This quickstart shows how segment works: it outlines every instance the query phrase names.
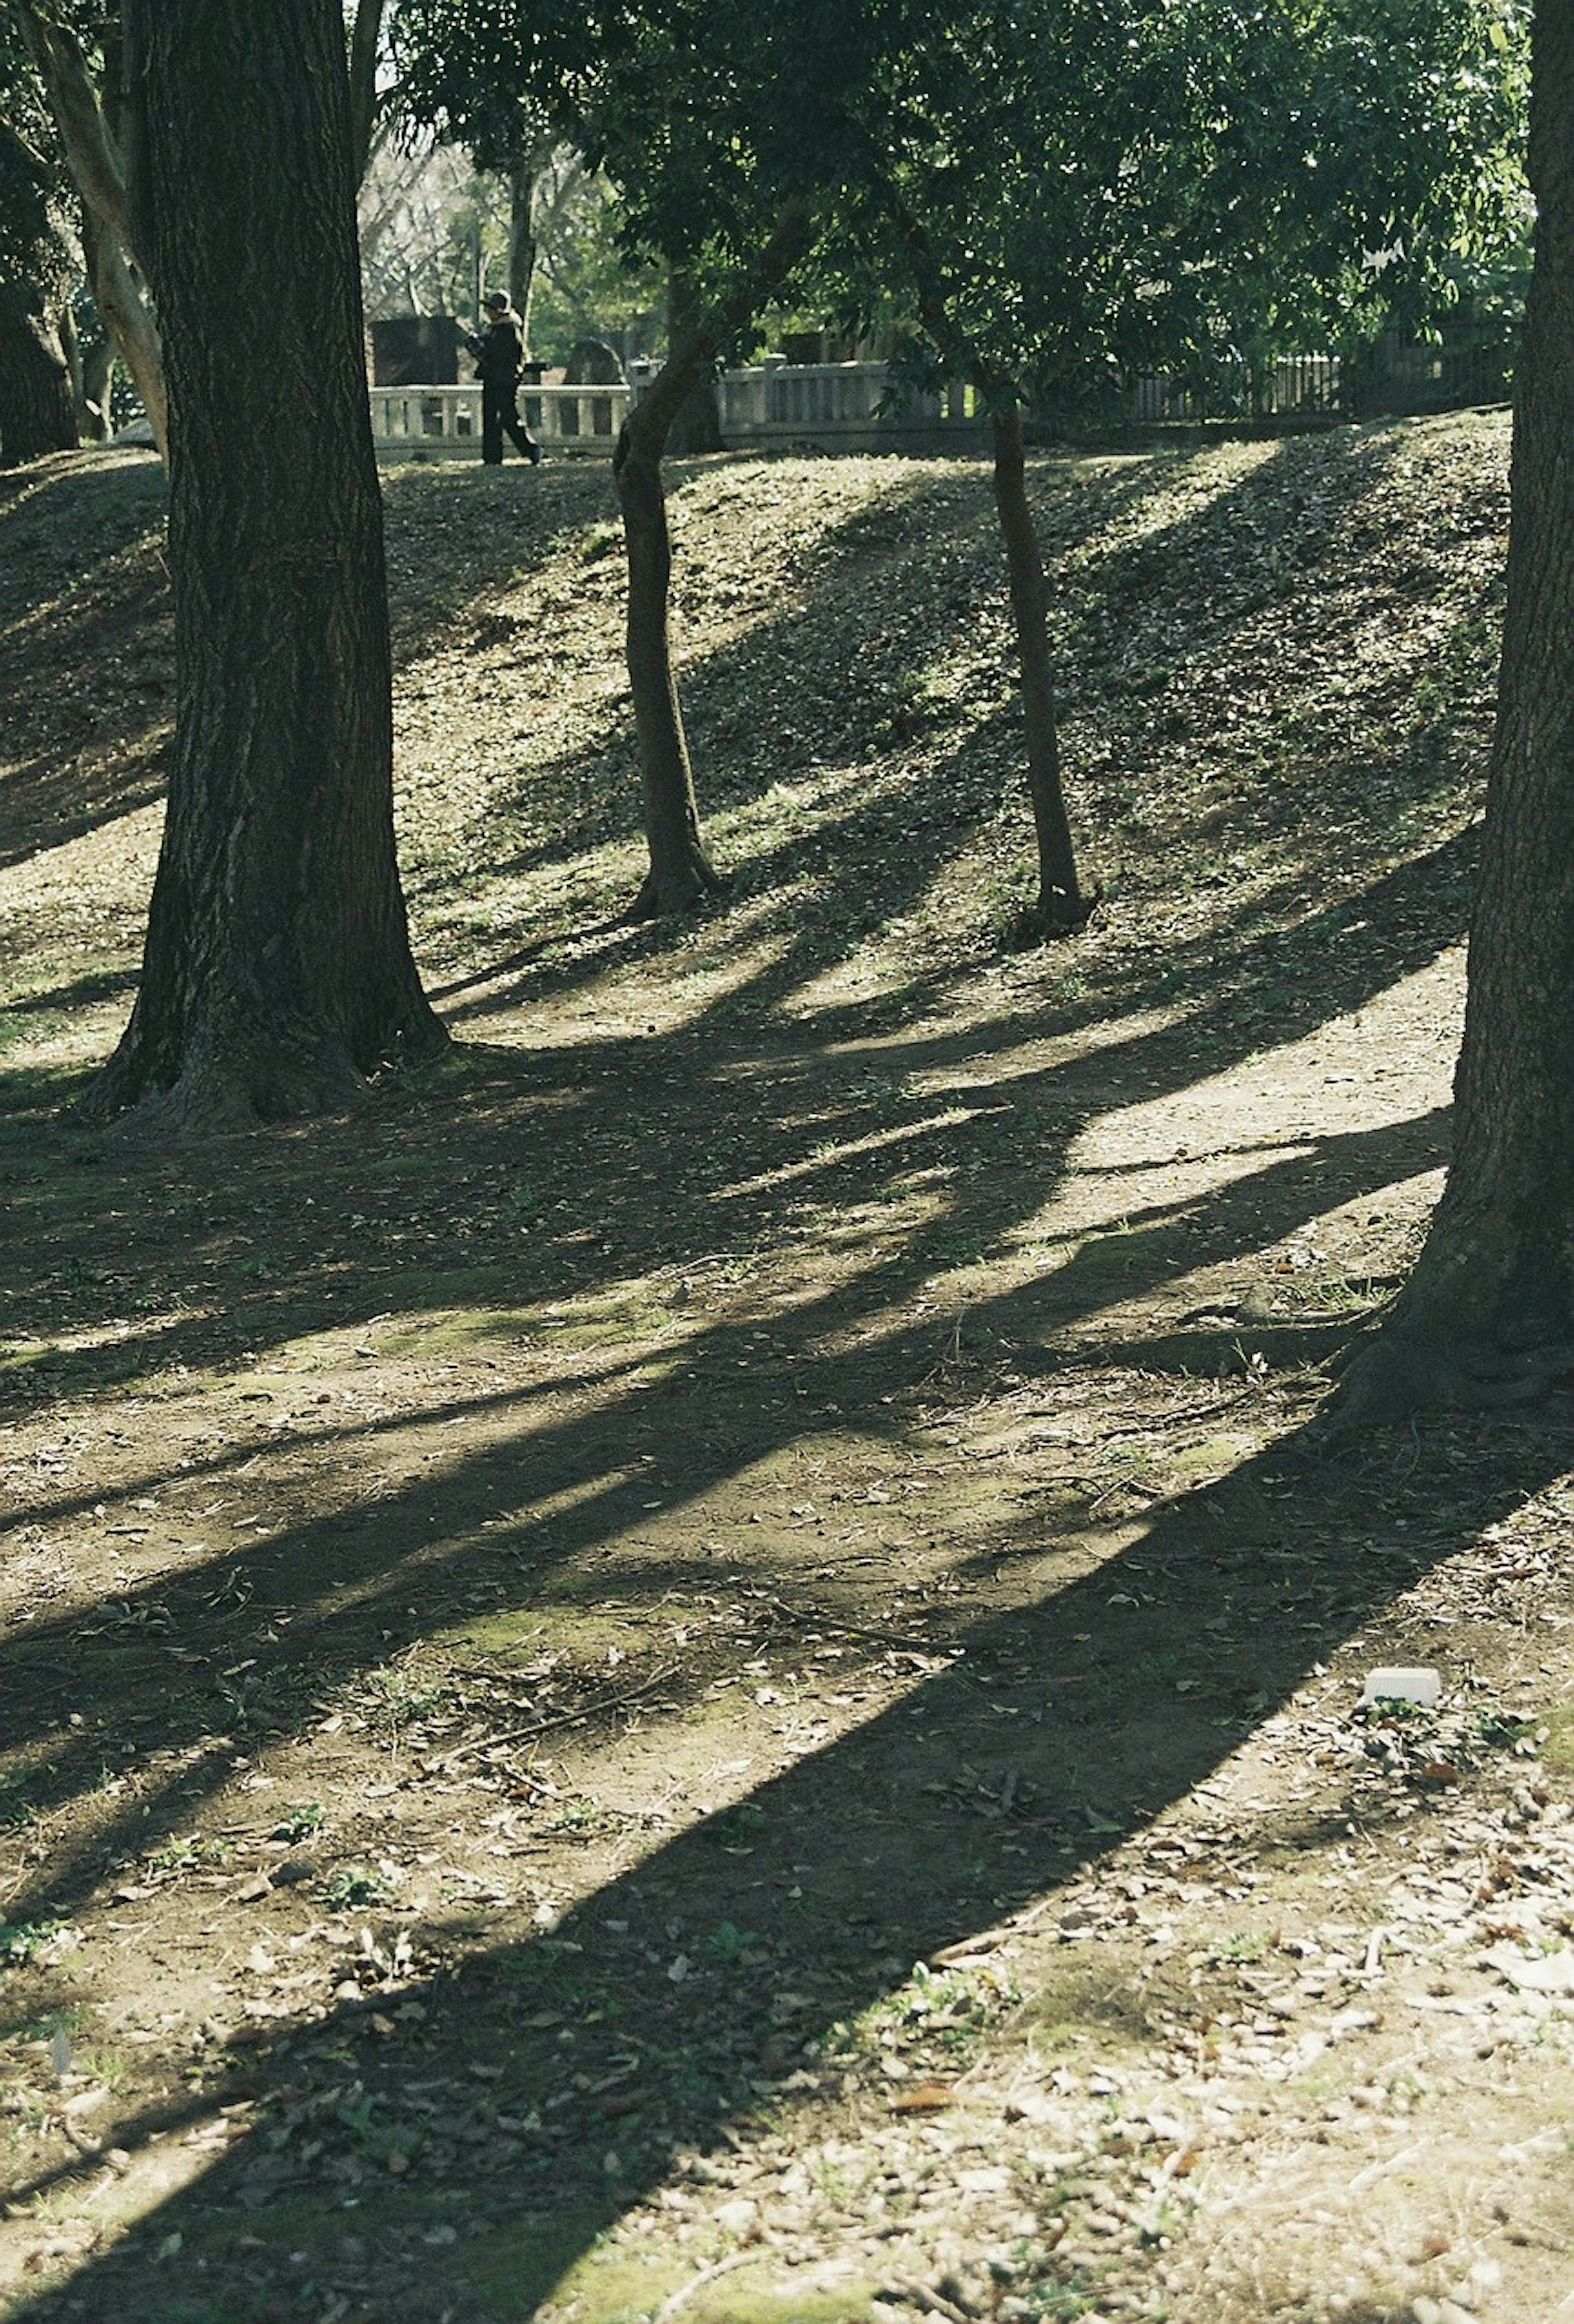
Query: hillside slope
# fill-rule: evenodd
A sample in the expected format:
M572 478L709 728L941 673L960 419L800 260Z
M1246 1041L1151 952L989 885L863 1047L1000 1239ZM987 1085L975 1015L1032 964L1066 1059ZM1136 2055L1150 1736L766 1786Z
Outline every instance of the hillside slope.
M354 1118L177 1145L78 1129L64 1107L130 1004L172 682L154 468L98 455L0 478L0 973L10 999L0 1159L10 1231L0 1327L0 2313L164 2324L636 2324L1149 2317L1183 2324L1539 2324L1568 2304L1574 1841L1568 1395L1508 1425L1441 1421L1330 1466L1308 1435L1322 1371L1404 1269L1440 1180L1502 575L1507 422L1470 415L1294 440L1036 463L1075 816L1109 899L1083 937L1030 954L1000 948L1031 858L986 475L957 461L713 460L677 470L677 640L702 800L728 893L679 926L626 923L641 862L618 649L621 555L603 468L391 473L401 844L422 965L457 1043L441 1069L373 1091ZM1439 1700L1413 1704L1387 1666L1435 1670Z

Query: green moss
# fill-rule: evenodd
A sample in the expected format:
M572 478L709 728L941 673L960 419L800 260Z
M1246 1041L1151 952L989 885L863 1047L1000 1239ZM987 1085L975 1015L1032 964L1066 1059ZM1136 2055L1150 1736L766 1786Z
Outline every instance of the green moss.
M1574 1774L1574 1705L1560 1706L1548 1713L1542 1723L1545 1731L1545 1740L1541 1748L1541 1757L1547 1768L1563 1775Z

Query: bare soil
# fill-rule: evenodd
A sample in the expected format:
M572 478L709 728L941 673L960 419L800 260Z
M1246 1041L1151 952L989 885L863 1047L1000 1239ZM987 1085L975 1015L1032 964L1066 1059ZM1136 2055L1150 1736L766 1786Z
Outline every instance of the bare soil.
M1569 1388L1511 1420L1440 1419L1330 1459L1314 1433L1327 1370L1405 1268L1440 1183L1501 586L1507 420L1487 413L1301 438L1039 460L1072 786L1105 906L1083 936L1033 954L1001 950L1031 859L986 475L963 461L703 460L674 475L684 686L710 839L732 878L717 906L677 927L623 921L641 867L618 644L621 559L605 466L391 471L402 849L422 964L457 1043L439 1069L375 1090L354 1118L175 1145L76 1124L69 1102L124 1021L154 853L172 674L157 467L135 455L86 456L0 477L0 981L7 993L0 1410L0 2314L32 2324L899 2324L899 2319L1168 2319L1184 2324L1540 2324L1574 2316L1574 1683Z

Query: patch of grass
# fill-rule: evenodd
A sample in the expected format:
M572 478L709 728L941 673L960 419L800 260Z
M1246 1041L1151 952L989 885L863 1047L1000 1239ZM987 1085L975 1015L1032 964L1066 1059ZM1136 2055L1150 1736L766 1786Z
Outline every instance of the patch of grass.
M327 1819L327 1812L319 1803L313 1801L288 1809L272 1829L269 1836L272 1839L290 1842L297 1842L321 1830Z
M1269 1938L1255 1932L1233 1932L1208 1946L1205 1958L1210 1965L1245 1965L1257 1962L1264 1959L1269 1949Z
M341 1868L331 1876L323 1891L323 1901L328 1911L338 1912L370 1909L391 1902L395 1893L394 1885L387 1876L362 1866L349 1865Z
M1544 1738L1540 1747L1543 1765L1560 1775L1574 1775L1574 1706L1565 1706L1551 1711L1538 1724L1538 1729L1544 1729Z
M65 1923L47 1920L34 1923L0 1923L0 1969L24 1966L65 1928Z

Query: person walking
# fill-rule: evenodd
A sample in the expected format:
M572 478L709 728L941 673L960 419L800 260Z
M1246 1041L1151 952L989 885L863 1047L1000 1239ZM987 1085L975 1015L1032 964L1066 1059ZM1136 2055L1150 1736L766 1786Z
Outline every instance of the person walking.
M486 322L483 331L465 336L465 345L477 361L477 377L483 385L483 459L486 465L500 465L503 458L503 439L505 433L524 457L539 466L544 453L521 420L518 406L519 383L525 358L522 326L505 292L493 291L484 300Z

